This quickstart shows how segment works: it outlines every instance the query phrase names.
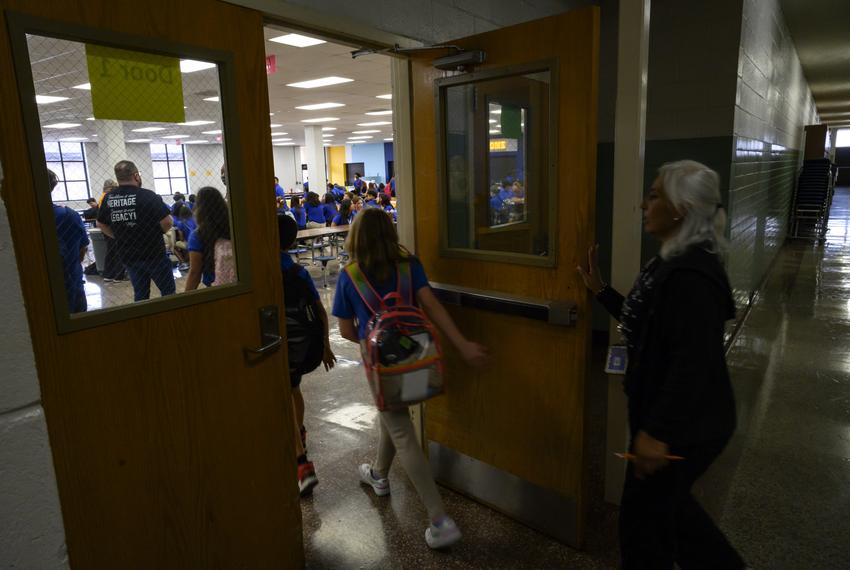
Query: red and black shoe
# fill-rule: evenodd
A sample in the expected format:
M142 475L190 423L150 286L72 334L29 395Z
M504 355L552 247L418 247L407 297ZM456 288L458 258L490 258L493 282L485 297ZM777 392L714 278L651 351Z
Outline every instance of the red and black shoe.
M300 428L300 436L303 449L305 454L307 453L306 438L306 434L307 432L303 424Z
M313 463L308 461L308 462L297 465L297 472L300 496L303 497L310 495L315 487L319 483Z

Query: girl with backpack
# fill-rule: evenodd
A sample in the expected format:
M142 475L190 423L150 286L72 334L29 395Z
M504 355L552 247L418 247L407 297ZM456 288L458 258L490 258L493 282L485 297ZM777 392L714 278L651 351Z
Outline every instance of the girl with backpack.
M400 244L391 217L381 209L363 209L354 220L345 246L351 257L350 266L362 275L380 299L405 287L398 284L399 276L409 275L409 288L416 306L421 307L443 334L458 350L466 361L475 366L482 366L487 360L487 348L466 339L430 289L422 264ZM447 515L426 459L417 439L407 408L379 411L379 440L376 459L372 464L361 464L358 471L361 482L371 487L379 497L391 493L387 475L396 453L428 512L430 523L425 533L426 542L430 548L442 548L457 542L461 537L461 533L454 521ZM373 313L354 282L348 269L340 273L337 284L332 314L338 318L341 337L363 346ZM400 271L401 264L409 266Z
M188 239L189 260L190 266L184 291L195 290L202 281L206 287L235 282L235 267L232 252L229 213L228 207L221 192L215 187L203 187L198 192L196 205L193 211L197 222L197 227ZM221 267L216 267L216 257L220 258ZM217 276L217 271L222 274Z

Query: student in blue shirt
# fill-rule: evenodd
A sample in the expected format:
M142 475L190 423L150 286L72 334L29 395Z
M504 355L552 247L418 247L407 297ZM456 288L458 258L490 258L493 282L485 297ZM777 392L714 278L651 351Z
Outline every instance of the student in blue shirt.
M336 216L338 211L335 198L333 194L329 192L324 195L322 208L324 212L326 225L330 226L333 220Z
M350 199L346 198L341 201L339 211L332 221L332 226L345 226L350 224L353 218L352 203Z
M394 176L390 179L389 185L391 192L391 197L395 197L396 195L396 181Z
M361 178L361 174L357 171L354 176L354 181L353 185L355 190L358 194L362 194L365 187L365 182Z
M345 197L346 191L345 189L337 184L334 184L331 191L337 201L339 202Z
M378 202L381 208L389 214L392 215L393 221L397 221L397 213L396 209L392 206L391 199L386 194L382 193L378 195Z
M374 189L369 189L366 194L366 199L363 206L365 208L376 208L380 206L377 202L378 192Z
M325 211L317 193L313 192L308 192L306 199L305 209L306 215L306 228L311 229L324 227L326 226Z
M69 310L70 313L86 312L87 308L87 303L84 286L82 262L90 241L82 220L79 214L70 208L53 204L53 210L59 248L59 254L62 264L64 286ZM48 169L49 190L51 194L58 183L58 176L52 171Z
M310 299L305 301L311 302L323 324L324 336L324 348L322 360L326 372L334 367L336 360L330 345L328 316L310 275L304 267L297 265L288 252L295 245L298 229L296 223L288 215L278 215L279 245L280 266L283 276L294 270L298 279L303 280L304 286L300 290L309 292ZM306 449L306 432L304 425L305 403L300 388L302 375L290 372L290 380L295 426L295 444L297 464L297 474L301 496L308 495L318 483L313 463L308 460ZM287 298L287 306L294 304L292 299ZM291 289L286 289L286 295L290 295Z
M178 210L184 205L185 201L185 196L179 192L175 192L173 195L173 202L170 208L171 210L171 215L176 218L178 214Z
M279 185L279 181L278 177L274 177L274 186L275 196L278 197L285 197L285 193L283 188Z
M180 264L178 268L182 271L188 269L188 243L193 233L197 229L197 225L193 217L191 209L184 204L177 210L174 222L174 228L178 233L175 244L174 253L178 258Z
M190 269L186 280L185 291L195 290L201 282L209 288L215 280L215 244L218 239L231 240L229 213L227 203L219 190L213 187L204 187L199 190L195 215L197 219L197 228L192 232L188 242Z
M398 290L398 263L409 263L415 302L458 350L465 360L475 366L483 365L487 358L487 348L466 339L430 289L422 264L398 243L398 236L389 216L380 209L365 209L355 220L348 235L346 247L352 263L356 263L379 297ZM462 536L454 521L447 515L428 463L419 444L407 409L379 412L379 440L376 458L372 464L364 463L358 469L361 482L371 487L378 496L390 494L390 485L387 478L393 458L397 456L425 506L431 521L424 536L430 548L442 548L457 542ZM341 271L338 278L332 314L338 317L340 334L344 338L358 344L365 339L372 312L362 298L347 271Z
M513 198L514 196L509 184L507 181L503 182L498 194L499 199L503 201L509 200Z
M290 211L296 221L299 230L306 229L307 222L305 209L301 204L301 199L294 195L290 200Z

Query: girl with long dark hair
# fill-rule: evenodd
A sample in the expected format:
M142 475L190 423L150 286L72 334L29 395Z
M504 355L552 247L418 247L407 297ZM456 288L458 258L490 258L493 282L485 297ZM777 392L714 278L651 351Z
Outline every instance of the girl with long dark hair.
M213 187L205 187L198 191L196 204L193 211L197 224L197 229L191 233L188 244L190 268L185 287L186 291L195 290L201 282L207 287L211 286L216 279L215 254L215 244L218 239L231 240L229 212L227 204L219 190Z

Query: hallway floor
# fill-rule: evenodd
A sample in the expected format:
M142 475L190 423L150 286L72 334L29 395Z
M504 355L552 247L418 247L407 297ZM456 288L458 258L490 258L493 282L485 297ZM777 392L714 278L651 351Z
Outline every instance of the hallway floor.
M795 240L785 245L728 356L738 401L740 426L730 446L701 482L696 492L750 565L757 569L846 568L850 541L845 522L850 511L850 357L844 347L850 335L850 188L837 191L826 244ZM464 533L464 540L446 552L432 552L423 542L426 514L403 471L396 465L390 473L392 495L380 498L358 483L357 464L370 461L377 436L373 426L375 411L359 365L357 348L340 337L332 318L332 341L340 363L331 373L318 372L306 377L302 386L307 406L308 447L321 481L313 496L302 500L305 547L308 568L617 568L616 511L601 504L601 463L604 434L592 441L591 499L587 551L578 552L447 489L441 489L448 509ZM604 431L604 389L590 394L589 405L603 407L592 414L601 420L588 431ZM334 278L322 293L327 308L331 306ZM319 285L318 272L311 271Z
M719 523L750 565L757 569L849 568L850 539L846 521L850 512L850 356L847 349L850 335L850 187L837 188L825 244L803 240L787 242L729 355L729 364L738 399L739 417L738 432L717 471L727 471L727 494L712 498L721 505Z

